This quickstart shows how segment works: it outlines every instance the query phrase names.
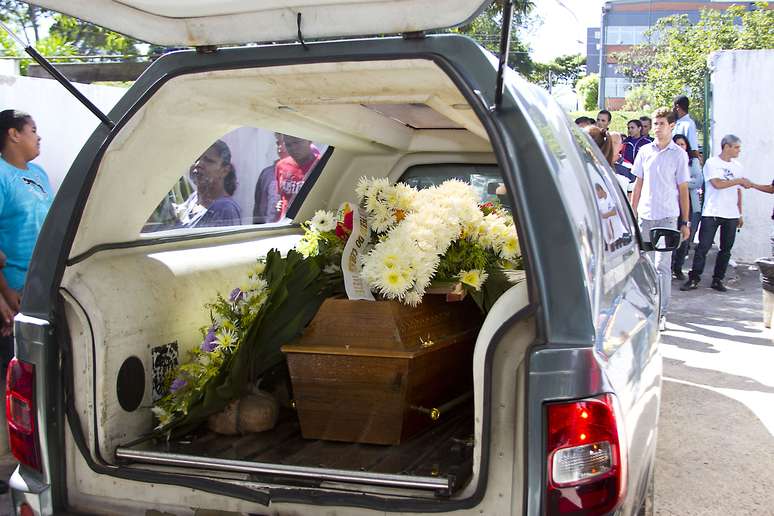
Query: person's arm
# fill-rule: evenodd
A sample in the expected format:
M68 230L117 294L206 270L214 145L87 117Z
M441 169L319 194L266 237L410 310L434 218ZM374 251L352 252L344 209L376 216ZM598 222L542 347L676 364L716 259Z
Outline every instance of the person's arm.
M716 178L712 178L708 181L717 189L722 189L740 186L744 188L750 188L753 184L746 178L737 178L728 180Z
M698 161L694 159L691 164L689 168L690 172L690 181L688 182L688 186L689 190L694 190L702 187L704 181L701 167L699 165Z
M698 144L697 129L695 124L692 119L688 127L686 137L690 144L692 149L691 156L699 160L700 164L704 162L698 150Z
M13 326L13 320L15 316L19 311L20 303L20 297L17 291L9 287L4 275L0 270L0 335L7 336L12 334Z
M689 207L689 201L688 182L683 182L678 185L679 195L680 221L686 223L690 220ZM690 230L687 224L681 224L680 229L683 240L687 240L690 236Z
M635 218L638 218L638 204L640 199L642 187L642 178L637 176L632 194L631 204L632 208Z
M739 213L739 217L737 226L738 228L742 228L743 227L742 206L742 191L743 190L739 189L737 190L738 194L738 201L737 201Z
M770 194L774 193L774 183L767 185L752 183L751 182L750 187L765 193L769 193Z

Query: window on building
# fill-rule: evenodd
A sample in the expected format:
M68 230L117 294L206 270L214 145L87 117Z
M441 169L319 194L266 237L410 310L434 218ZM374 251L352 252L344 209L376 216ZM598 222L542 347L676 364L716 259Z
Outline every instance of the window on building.
M644 33L650 28L647 26L609 26L606 30L606 34L607 38L606 43L608 45L631 45L640 44L645 42L648 40Z
M634 81L628 78L614 77L605 79L605 98L623 98L630 89L636 85Z

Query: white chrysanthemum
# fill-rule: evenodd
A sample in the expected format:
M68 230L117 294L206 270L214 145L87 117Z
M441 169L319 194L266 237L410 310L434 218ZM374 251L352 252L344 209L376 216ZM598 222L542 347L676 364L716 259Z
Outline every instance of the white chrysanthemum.
M510 234L504 241L500 253L501 257L508 260L512 259L516 257L520 254L520 248L518 238L514 231L514 234Z
M422 294L416 291L412 290L412 291L407 292L403 299L403 301L406 305L414 307L418 306L422 300Z
M159 422L159 423L156 429L159 429L166 425L171 419L171 415L163 408L158 406L155 406L151 408L152 413L155 415Z
M326 210L317 210L310 222L311 229L321 232L333 231L336 226L336 217L334 213Z
M481 270L473 269L469 271L460 271L458 277L462 283L468 285L472 287L476 290L480 290L482 286L488 277L487 273Z
M216 340L215 340L217 347L222 350L230 349L236 346L238 340L236 334L233 330L227 329L220 329L216 334Z
M380 277L376 284L377 287L382 293L391 298L402 297L410 285L407 279L407 274L404 274L400 269L385 269L380 276Z

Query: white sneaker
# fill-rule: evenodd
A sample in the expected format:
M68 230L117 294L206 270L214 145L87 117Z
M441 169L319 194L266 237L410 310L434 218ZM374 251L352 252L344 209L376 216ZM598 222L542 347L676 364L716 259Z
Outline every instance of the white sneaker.
M666 317L664 316L662 316L659 321L659 331L665 331L666 329Z

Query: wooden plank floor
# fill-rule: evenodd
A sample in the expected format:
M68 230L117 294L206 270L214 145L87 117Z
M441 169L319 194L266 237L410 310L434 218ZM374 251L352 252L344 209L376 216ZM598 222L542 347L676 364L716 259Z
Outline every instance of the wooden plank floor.
M399 445L377 445L303 439L297 419L292 411L283 412L277 425L272 431L231 437L218 435L210 432L203 433L190 440L167 441L154 444L146 442L135 448L196 456L256 462L368 472L441 477L454 476L456 486L463 483L472 475L473 429L472 404L450 413L428 430Z

